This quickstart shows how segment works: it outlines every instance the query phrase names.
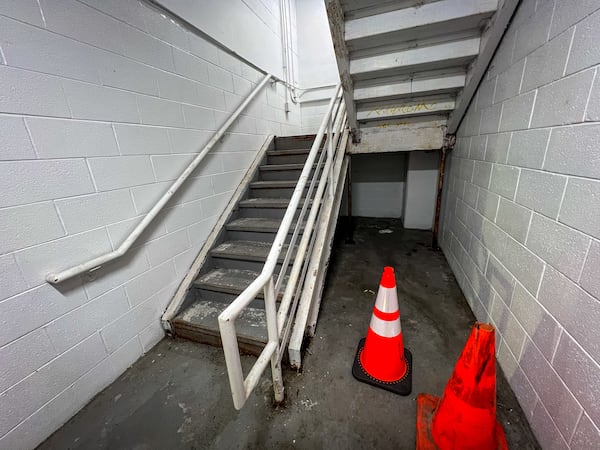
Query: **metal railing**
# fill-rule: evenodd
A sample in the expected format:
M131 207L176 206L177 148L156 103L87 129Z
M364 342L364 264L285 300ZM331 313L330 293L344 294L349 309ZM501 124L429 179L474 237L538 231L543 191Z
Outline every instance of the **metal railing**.
M81 274L88 272L92 272L100 268L105 264L114 260L124 255L149 225L167 203L192 173L214 146L223 136L227 130L268 82L274 77L270 74L266 74L262 80L228 118L179 177L173 183L153 207L133 230L117 249L82 263L56 273L52 273L47 275L46 279L49 283L56 284Z
M335 188L334 160L346 151L339 143L345 141L341 137L346 127L347 119L344 103L341 96L341 85L338 84L332 97L295 189L261 273L219 316L218 320L235 409L240 409L258 383L262 374L270 361L276 402L283 402L284 392L281 363L308 267L313 252L316 233L314 229L323 203L332 199ZM244 379L235 327L235 320L262 290L264 297L268 342L248 374ZM279 273L275 273L282 251L287 244L287 249ZM285 288L278 311L277 298L285 283ZM326 144L321 151L321 144L327 130ZM286 242L295 220L295 225L291 238ZM288 267L293 256L294 260L288 273ZM301 235L300 243L296 246L296 242Z

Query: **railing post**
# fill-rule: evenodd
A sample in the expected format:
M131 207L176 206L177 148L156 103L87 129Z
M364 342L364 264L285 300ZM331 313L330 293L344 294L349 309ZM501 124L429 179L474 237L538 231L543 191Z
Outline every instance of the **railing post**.
M265 305L268 337L269 342L275 342L277 347L271 358L271 366L275 403L281 403L284 399L284 389L282 373L280 364L278 361L278 355L280 352L278 327L277 324L276 301L273 276L272 274L264 288Z
M333 160L333 126L335 118L333 112L329 118L328 128L327 133L327 141L328 145L327 152L328 153L327 160ZM329 189L328 189L330 197L332 198L334 194L333 177L333 171L332 173L333 164L332 164L328 175L328 179Z

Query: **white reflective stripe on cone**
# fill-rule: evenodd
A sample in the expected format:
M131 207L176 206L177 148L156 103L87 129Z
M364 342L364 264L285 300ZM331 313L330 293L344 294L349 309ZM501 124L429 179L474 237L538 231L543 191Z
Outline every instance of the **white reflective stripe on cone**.
M380 286L377 296L375 305L378 310L385 313L391 313L395 312L399 310L397 294L396 288L388 288Z
M371 330L380 336L385 337L394 337L398 336L401 332L401 327L400 320L396 319L391 321L386 321L381 319L374 315L373 314L370 324Z

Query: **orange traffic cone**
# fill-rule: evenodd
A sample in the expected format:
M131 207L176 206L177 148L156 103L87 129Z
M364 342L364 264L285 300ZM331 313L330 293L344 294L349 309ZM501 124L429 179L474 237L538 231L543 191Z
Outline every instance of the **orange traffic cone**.
M485 450L508 449L503 428L496 419L495 331L490 324L475 323L441 399L428 394L419 394L417 398L417 450L446 449L470 449Z
M382 388L401 395L410 395L412 387L412 356L409 350L404 348L403 343L394 271L393 267L385 267L382 277L368 332L366 338L360 340L352 370L353 376L360 381Z

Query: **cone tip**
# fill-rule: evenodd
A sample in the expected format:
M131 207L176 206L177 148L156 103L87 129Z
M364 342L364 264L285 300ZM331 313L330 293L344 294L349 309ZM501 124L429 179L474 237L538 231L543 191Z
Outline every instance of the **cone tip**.
M382 287L389 288L395 288L396 286L395 276L393 267L387 266L384 269L380 284Z

